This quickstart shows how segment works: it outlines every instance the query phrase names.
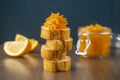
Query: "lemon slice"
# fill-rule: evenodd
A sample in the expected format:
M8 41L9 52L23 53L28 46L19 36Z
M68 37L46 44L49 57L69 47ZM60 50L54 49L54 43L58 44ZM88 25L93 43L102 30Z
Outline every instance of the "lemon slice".
M28 53L31 49L31 42L30 44L29 40L24 40L26 41L21 41L17 42L13 41L8 41L4 43L4 47L3 48L7 55L15 57L24 55L24 54Z
M24 41L28 39L28 38L20 34L16 34L15 39L15 41Z
M39 44L40 43L36 40L34 39L29 39L31 43L32 47L31 45L31 51L35 50L38 46Z
M38 46L39 44L39 42L38 41L34 39L30 39L20 34L16 34L15 41L23 41L27 39L30 41L31 45L31 51L35 50Z

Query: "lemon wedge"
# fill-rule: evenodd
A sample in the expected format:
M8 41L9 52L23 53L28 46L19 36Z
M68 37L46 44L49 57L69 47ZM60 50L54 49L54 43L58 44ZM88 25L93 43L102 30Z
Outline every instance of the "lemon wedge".
M18 56L22 56L27 53L31 50L31 44L29 40L27 38L25 41L21 41L17 42L13 41L9 41L5 42L3 48L6 54L10 56L17 57Z
M15 41L23 41L27 39L30 41L31 45L31 51L35 50L38 46L39 44L39 42L38 41L34 39L30 39L20 34L16 34Z
M35 50L38 46L39 44L39 42L37 40L33 39L29 39L32 46L31 47L31 51Z
M24 41L28 39L28 38L20 34L16 34L15 39L15 41Z

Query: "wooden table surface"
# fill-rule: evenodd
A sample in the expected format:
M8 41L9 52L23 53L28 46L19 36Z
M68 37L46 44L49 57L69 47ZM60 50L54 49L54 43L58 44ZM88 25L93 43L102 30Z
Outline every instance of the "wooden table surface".
M85 58L75 55L75 52L76 48L77 47L73 46L73 49L67 54L72 57L72 69L68 71L64 72L56 72L56 73L44 71L43 68L43 61L41 57L40 56L40 47L36 50L35 51L28 54L23 57L15 58L7 56L4 52L2 48L2 45L0 45L0 80L120 80L120 49L111 48L111 50L110 57L102 59Z

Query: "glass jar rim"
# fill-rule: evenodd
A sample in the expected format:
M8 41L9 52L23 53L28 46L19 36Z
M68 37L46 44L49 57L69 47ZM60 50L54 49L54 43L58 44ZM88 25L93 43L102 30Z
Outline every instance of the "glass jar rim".
M80 35L83 31L83 34L112 34L112 32L111 28L107 27L105 27L103 28L107 31L99 32L91 32L85 29L83 28L85 27L79 27L78 31L78 35ZM84 31L81 30L82 28L83 30Z

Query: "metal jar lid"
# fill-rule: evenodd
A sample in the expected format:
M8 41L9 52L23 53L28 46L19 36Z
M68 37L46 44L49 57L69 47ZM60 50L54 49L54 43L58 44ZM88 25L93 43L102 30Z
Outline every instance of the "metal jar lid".
M118 48L120 48L120 33L112 33L111 40L111 47Z

